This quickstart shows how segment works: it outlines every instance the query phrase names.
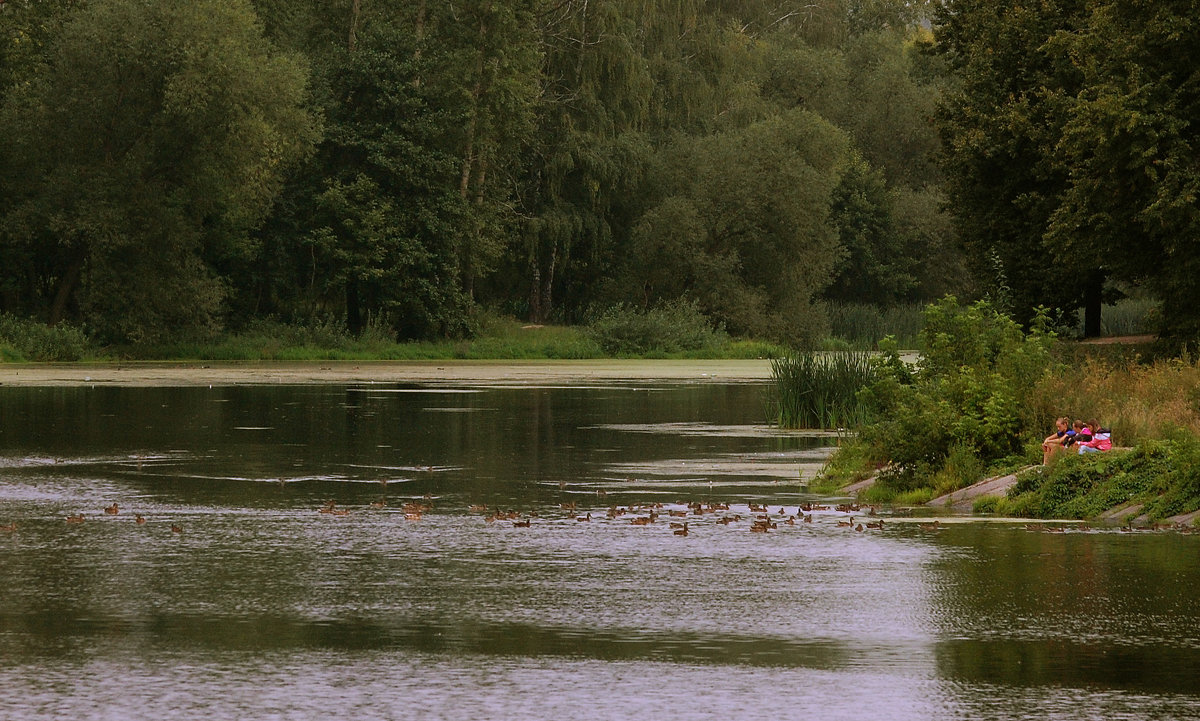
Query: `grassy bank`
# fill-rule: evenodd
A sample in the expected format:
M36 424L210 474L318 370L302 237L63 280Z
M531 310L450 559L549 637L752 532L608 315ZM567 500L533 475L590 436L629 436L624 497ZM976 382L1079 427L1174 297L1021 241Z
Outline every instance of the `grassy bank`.
M987 477L1042 463L1041 440L1052 431L1054 418L1065 416L1112 428L1114 443L1134 450L1065 458L1024 475L1007 498L985 500L979 510L1033 517L1093 517L1119 504L1138 503L1152 519L1200 510L1200 362L1186 357L1147 361L1129 352L1064 344L1037 324L1028 334L986 304L963 307L949 300L928 307L921 335L922 362L911 379L885 375L856 394L872 404L873 420L861 425L855 438L847 438L814 485L827 492L875 474L879 479L863 496L864 501L919 504Z
M746 359L783 357L789 349L769 342L732 338L686 316L650 313L610 313L588 326L529 325L507 317L481 316L474 337L433 341L396 342L387 331L370 327L356 338L334 323L287 324L260 320L239 331L208 338L138 346L101 346L91 341L83 330L65 324L53 327L0 314L0 362L97 362L130 360L199 361L344 361L497 360L544 360L628 358L663 359Z

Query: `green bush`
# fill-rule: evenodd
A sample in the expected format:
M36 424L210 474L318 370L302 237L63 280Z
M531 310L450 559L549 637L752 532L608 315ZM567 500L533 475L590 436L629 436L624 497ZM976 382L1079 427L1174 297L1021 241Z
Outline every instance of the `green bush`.
M889 473L880 479L883 486L900 493L927 486L945 492L978 480L987 467L1001 459L1026 453L1025 429L1035 427L1035 412L1029 401L1033 385L1055 365L1051 352L1053 337L1038 324L1026 335L1017 324L984 302L962 307L951 297L927 307L922 338L922 357L913 384L888 381L876 385L870 391L878 407L879 420L862 430L862 438L891 463Z
M692 351L715 351L728 344L728 336L721 327L715 327L693 302L675 301L644 310L621 304L608 308L590 323L587 332L606 353L617 356L640 355L669 355Z
M66 362L82 360L89 355L89 342L85 333L80 329L65 323L50 326L31 320L18 318L9 314L0 313L0 359L11 362L30 361L51 361Z

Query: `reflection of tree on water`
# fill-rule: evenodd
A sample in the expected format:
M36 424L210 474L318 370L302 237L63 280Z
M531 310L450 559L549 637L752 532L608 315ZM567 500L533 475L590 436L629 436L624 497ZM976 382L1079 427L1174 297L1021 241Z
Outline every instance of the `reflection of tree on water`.
M932 620L949 639L938 644L938 668L943 677L1016 686L1054 685L1121 689L1127 691L1193 693L1195 680L1200 676L1200 612L1191 595L1200 580L1200 567L1184 538L1164 536L1136 538L1114 532L1035 533L1015 526L998 528L967 524L939 537L950 540L961 553L949 554L933 568L936 612Z

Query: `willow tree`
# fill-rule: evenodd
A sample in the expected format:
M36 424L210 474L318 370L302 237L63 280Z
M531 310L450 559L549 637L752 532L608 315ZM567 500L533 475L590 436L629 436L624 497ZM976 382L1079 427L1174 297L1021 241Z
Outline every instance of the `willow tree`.
M248 231L261 221L279 189L284 171L308 151L316 135L314 119L303 109L307 73L299 59L279 54L263 39L252 8L243 0L166 0L149 4L130 0L94 0L73 16L53 42L47 61L7 98L3 110L4 192L10 203L4 219L3 243L22 249L38 263L26 275L25 292L52 323L77 312L104 338L117 341L152 341L176 332L209 328L217 324L226 288L215 269L249 255Z

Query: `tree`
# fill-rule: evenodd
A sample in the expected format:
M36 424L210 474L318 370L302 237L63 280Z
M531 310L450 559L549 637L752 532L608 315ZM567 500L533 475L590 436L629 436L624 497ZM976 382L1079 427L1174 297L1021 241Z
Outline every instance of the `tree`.
M1047 238L1050 221L1066 187L1070 170L1050 149L1062 134L1067 99L1080 87L1077 70L1048 51L1047 42L1057 31L1074 29L1081 21L1081 3L1069 0L1016 5L975 0L955 0L942 6L935 19L936 48L956 75L958 88L947 94L938 117L944 145L945 188L959 234L984 288L1012 304L1009 310L1018 321L1027 324L1040 304L1067 314L1080 307L1088 295L1094 309L1101 280L1085 256L1062 253Z
M1200 292L1200 127L1200 47L1193 41L1200 27L1193 2L1102 2L1089 14L1087 24L1072 32L1058 32L1048 46L1060 63L1069 63L1080 78L1081 89L1067 103L1062 135L1051 151L1071 171L1061 202L1050 218L1049 238L1068 255L1086 258L1091 265L1131 283L1146 285L1156 293L1162 304L1162 334L1178 341L1193 342L1200 334L1200 311L1195 302Z
M214 269L240 261L251 251L247 235L269 209L287 169L307 152L318 133L315 121L303 108L307 73L299 59L278 53L263 39L251 7L243 0L166 0L150 4L127 0L94 0L70 19L51 46L47 61L7 98L0 114L8 131L3 140L4 190L12 204L4 219L3 244L25 256L21 285L29 306L53 323L76 312L103 338L115 341L149 341L182 331L210 329L217 323L226 287Z
M663 193L663 200L643 217L633 258L641 258L669 247L698 253L693 257L673 260L681 273L692 273L663 288L669 292L684 287L687 295L732 332L777 338L801 344L812 342L822 328L813 301L830 281L838 243L829 218L831 200L848 154L845 135L815 114L795 109L739 130L700 138L682 138L668 151L663 172L655 181ZM648 300L670 300L669 295Z

